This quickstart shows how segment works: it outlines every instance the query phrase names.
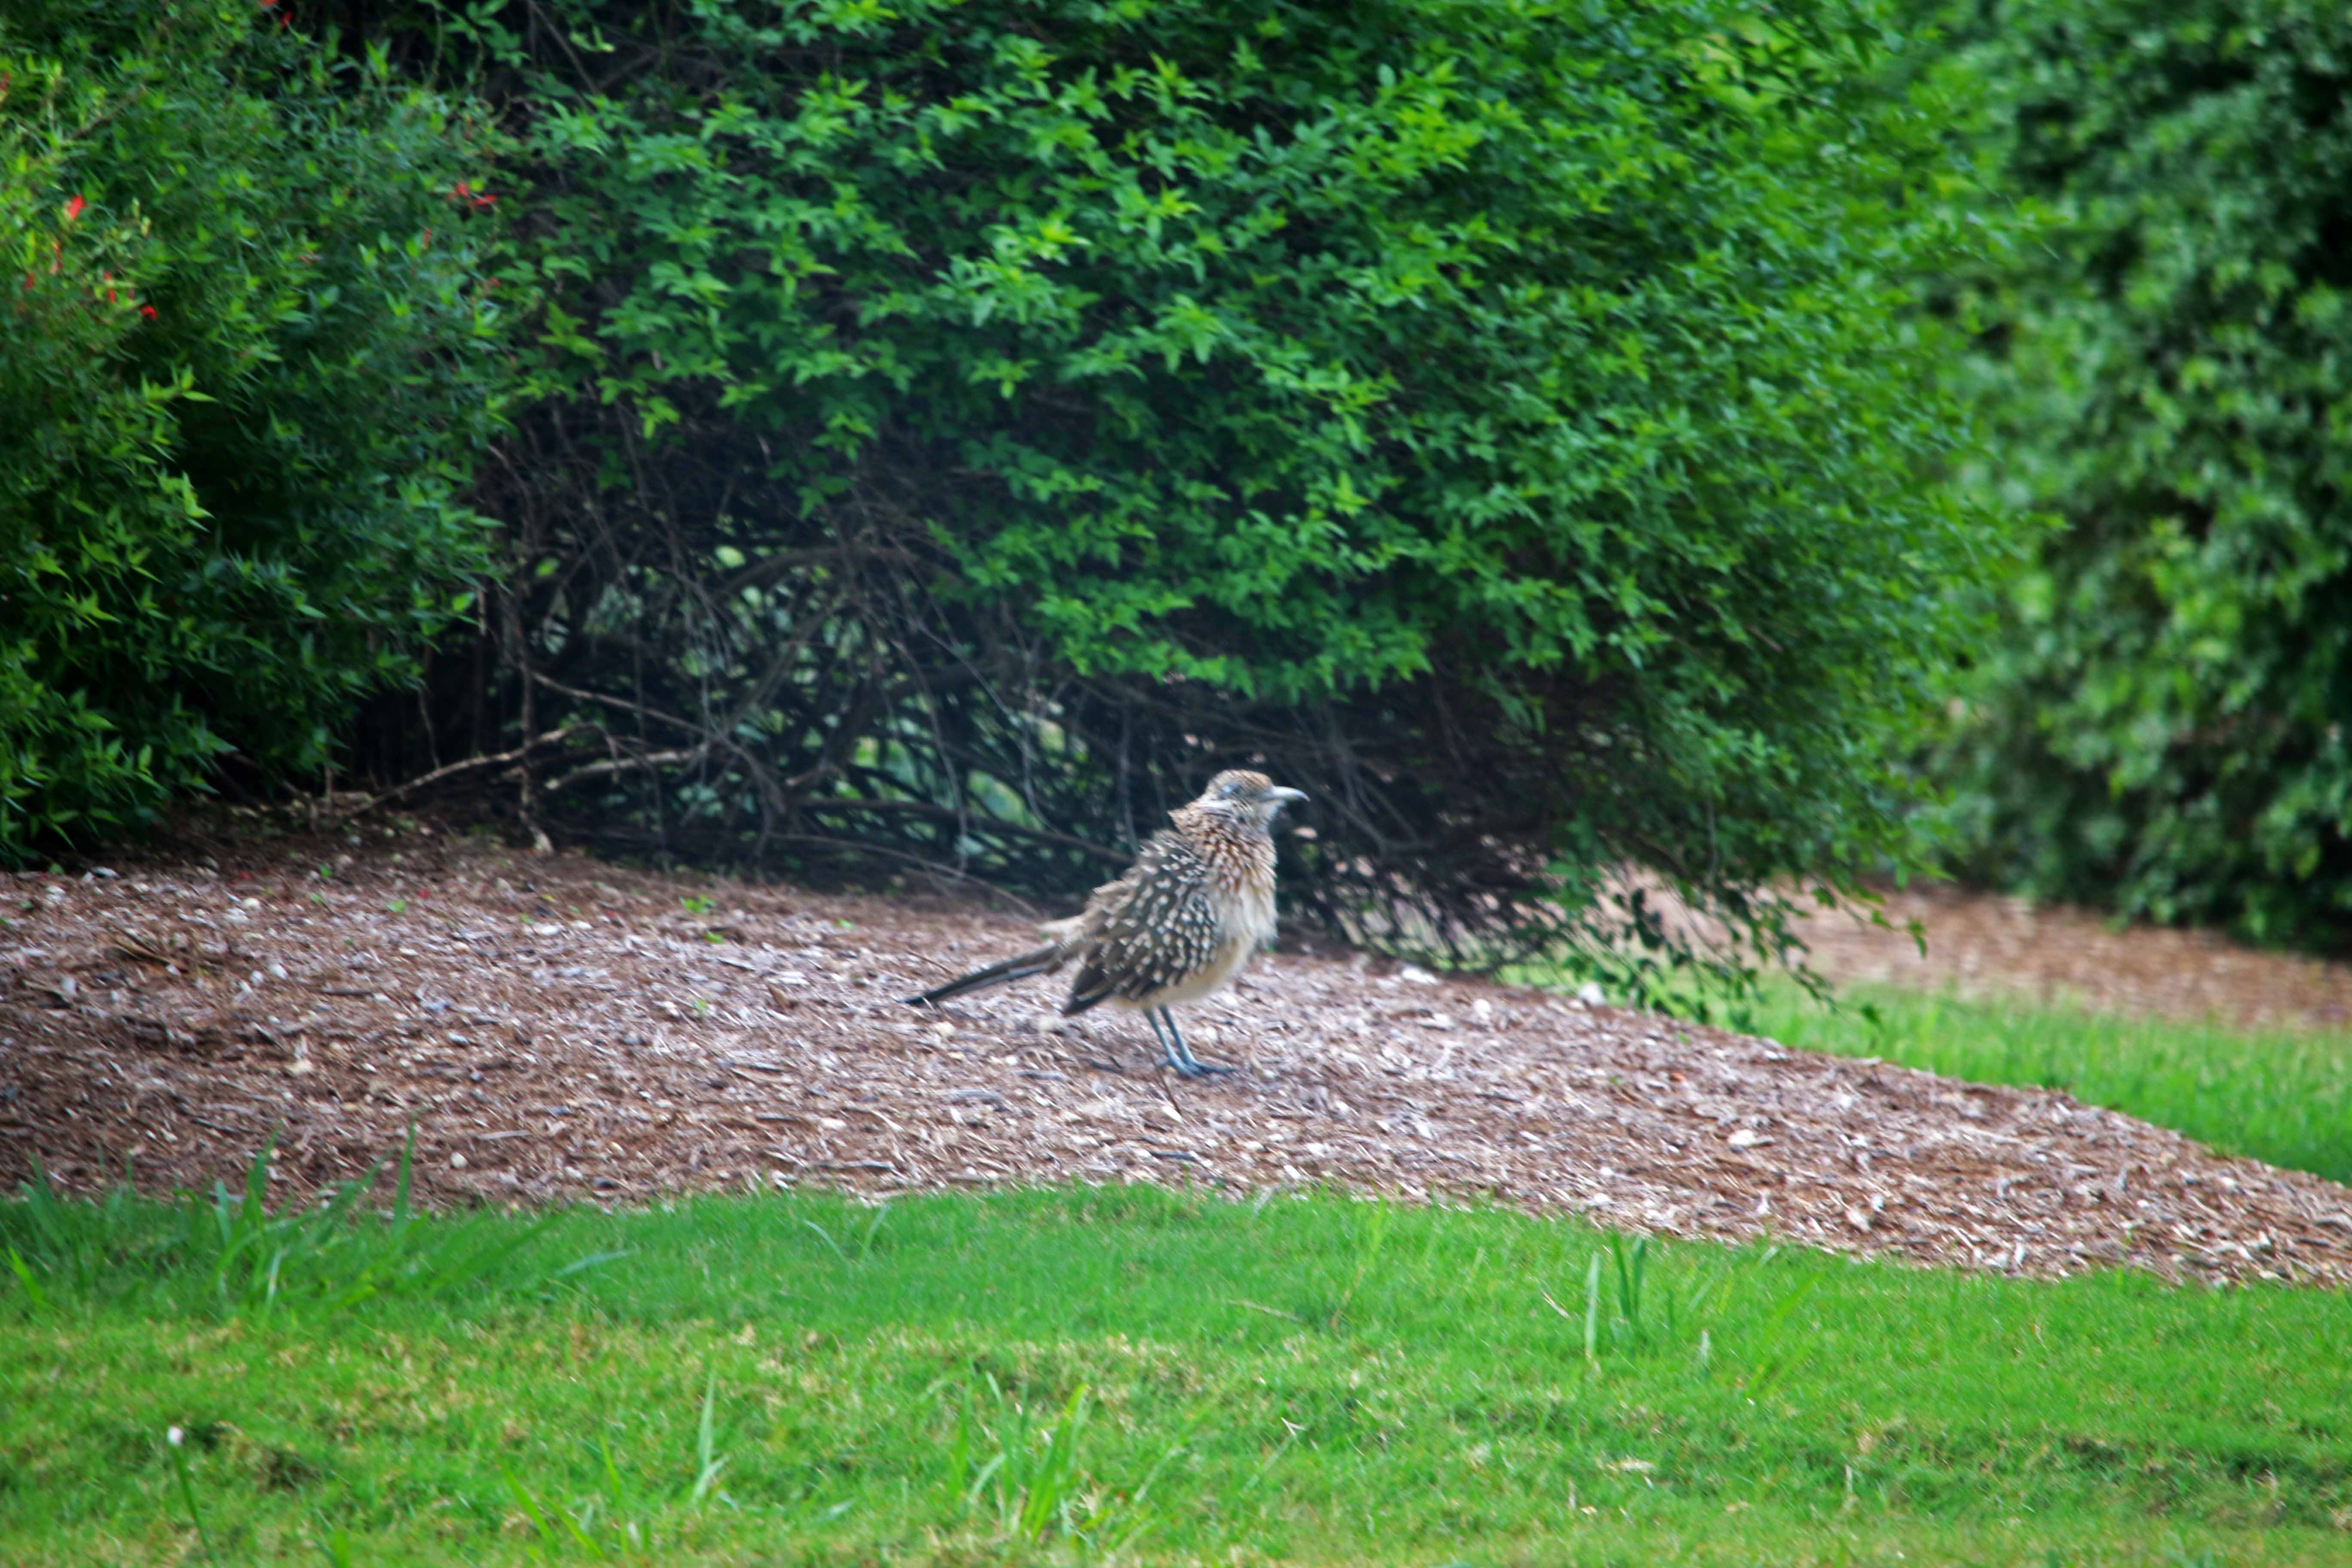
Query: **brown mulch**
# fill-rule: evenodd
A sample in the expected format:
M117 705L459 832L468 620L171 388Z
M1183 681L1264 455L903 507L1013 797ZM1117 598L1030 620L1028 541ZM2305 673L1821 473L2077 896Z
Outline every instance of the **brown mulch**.
M1800 926L1814 969L1836 982L1880 982L1911 989L1951 989L1967 997L1993 1000L2015 998L2194 1022L2214 1019L2242 1028L2352 1035L2352 963L2248 948L2214 932L2120 924L2095 911L1975 893L1948 885L1920 885L1887 894L1882 910L1893 930L1866 924L1843 913L1819 913ZM1915 919L1927 930L1925 953L1904 928Z
M1164 1076L1141 1021L1103 1012L1063 1022L1052 986L1034 982L918 1013L897 997L1025 942L1027 922L950 900L841 896L642 874L574 857L534 857L443 835L368 844L287 838L81 878L0 878L0 1185L26 1178L37 1156L68 1187L89 1192L131 1168L152 1189L229 1180L275 1131L278 1191L296 1195L361 1172L415 1124L421 1191L435 1202L639 1201L679 1189L812 1184L880 1194L1032 1183L1157 1181L1251 1189L1325 1182L1415 1198L1478 1196L1644 1231L1730 1238L1772 1236L1848 1251L2042 1276L2126 1262L2168 1277L2352 1281L2352 1192L2315 1177L2215 1155L2182 1137L2051 1092L1979 1087L1510 987L1436 978L1345 952L1282 951L1186 1019L1195 1050L1243 1070L1205 1084Z

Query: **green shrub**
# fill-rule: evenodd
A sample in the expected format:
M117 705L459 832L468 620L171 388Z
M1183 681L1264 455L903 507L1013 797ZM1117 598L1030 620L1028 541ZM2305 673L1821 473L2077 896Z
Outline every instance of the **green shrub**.
M527 142L548 360L498 491L530 571L507 711L575 748L550 767L545 810L607 843L741 858L848 844L990 876L1083 887L1222 763L1254 760L1318 802L1286 875L1315 914L1421 945L1496 935L1559 889L1591 919L1600 870L1633 859L1739 921L1771 919L1757 887L1900 853L1902 783L1885 759L1955 626L1944 590L1986 539L1930 487L1954 425L1926 381L1904 281L1954 238L1936 194L1935 108L1872 90L1885 40L1870 5L1634 7L1037 3L594 5L475 10L467 37L502 67Z
M2044 238L1982 281L1997 329L1979 366L1999 430L2000 482L2017 501L2054 513L2063 525L2006 595L2003 628L1975 673L1948 755L1978 874L2036 892L2165 921L2231 923L2255 939L2341 943L2352 921L2352 16L2343 6L2307 0L2029 1L1967 7L1960 58L1983 79L2001 190L2042 209Z
M393 90L381 73L330 73L322 57L250 3L13 4L0 24L0 257L5 264L6 353L0 354L0 863L49 843L128 830L233 763L252 782L318 767L350 703L411 669L412 650L455 610L457 584L486 559L481 524L455 498L494 420L500 375L470 195L456 195L468 139L434 98Z

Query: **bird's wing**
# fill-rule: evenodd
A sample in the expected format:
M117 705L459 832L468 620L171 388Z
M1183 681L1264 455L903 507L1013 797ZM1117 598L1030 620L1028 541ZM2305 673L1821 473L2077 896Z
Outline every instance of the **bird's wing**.
M1064 1011L1074 1015L1114 996L1139 998L1166 988L1212 962L1217 944L1217 921L1209 896L1209 867L1180 834L1165 829L1148 841L1133 868L1118 881L1097 889L1088 902L1087 915L1096 922Z
M1076 915L1041 923L1037 928L1042 937L1058 950L1057 967L1087 948L1104 928L1112 912L1123 903L1130 891L1127 878L1135 875L1135 867L1119 880L1097 886L1092 890L1084 908Z

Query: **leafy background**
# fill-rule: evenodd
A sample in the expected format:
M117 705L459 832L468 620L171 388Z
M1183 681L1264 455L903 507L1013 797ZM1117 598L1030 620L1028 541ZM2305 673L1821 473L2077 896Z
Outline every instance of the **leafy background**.
M499 411L500 328L484 297L489 257L446 199L468 153L466 129L444 100L368 68L340 69L292 31L257 24L249 5L15 4L0 33L0 249L9 260L8 353L0 355L0 859L23 859L62 839L88 843L153 822L167 803L229 777L256 785L318 776L357 701L404 677L488 559L489 526L461 498Z
M1797 872L1848 880L1906 841L1901 735L1966 617L1944 586L1999 544L1995 525L1932 485L1957 426L1930 368L1938 323L1912 308L1918 268L1969 238L1934 182L1948 162L1932 104L1869 79L1891 43L1857 10L1769 28L1735 5L1601 16L1565 7L1277 7L1006 5L867 10L818 5L531 10L521 31L446 26L435 42L501 86L523 161L518 242L542 280L541 353L488 508L515 522L516 562L492 681L462 670L439 704L551 735L531 812L563 835L653 853L942 868L1063 890L1097 879L1214 766L1253 761L1316 795L1315 841L1287 846L1301 906L1328 923L1461 956L1570 933L1618 960L1624 933L1674 941L1633 900L1603 908L1600 870L1631 859L1769 945L1781 910L1756 890Z
M2034 238L2000 268L1964 279L1991 327L1967 369L1992 424L1999 487L2060 523L2000 600L2000 624L1958 689L1969 711L1946 742L1941 766L1956 785L1970 872L1980 879L2167 921L2228 924L2255 940L2339 946L2352 913L2352 759L2343 737L2352 693L2352 14L2305 4L2066 5L2037 0L1972 10L1954 36L1965 68L1997 91L1984 145L2002 193L2032 205Z
M2314 4L1677 5L1654 8L980 0L957 5L541 0L197 8L122 0L103 8L16 6L5 26L6 244L26 270L6 405L0 852L21 861L127 829L192 791L316 788L328 764L405 801L465 791L522 835L807 878L970 879L1054 900L1097 881L1216 766L1252 763L1315 795L1311 831L1282 845L1298 912L1361 939L1485 963L1542 946L1656 999L1694 960L1721 980L1781 948L1790 897L1942 865L1993 883L2322 947L2341 940L2346 906L2344 18Z

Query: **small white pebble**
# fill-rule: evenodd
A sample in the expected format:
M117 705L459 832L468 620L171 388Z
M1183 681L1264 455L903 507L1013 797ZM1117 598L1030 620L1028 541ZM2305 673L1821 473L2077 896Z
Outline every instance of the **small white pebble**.
M1421 984L1433 984L1438 983L1438 977L1416 965L1407 964L1400 970L1400 977L1408 983Z
M461 1152L454 1152L450 1155L448 1163L451 1169L461 1170L467 1168L467 1163L466 1156Z
M175 1447L182 1446L184 1435L183 1429L177 1426L170 1426L167 1430L167 1438L169 1443Z
M1606 1005L1606 994L1597 983L1588 982L1579 989L1576 994L1576 1000L1587 1007L1597 1007Z
M247 984L250 986L259 986L265 979L264 972L260 970L255 970L249 973Z
M268 966L267 973L270 978L282 981L288 978L288 972L281 963L272 962Z
M247 897L243 901L243 907L247 909L258 909L262 907L262 900L257 897Z
M1741 1128L1732 1132L1727 1140L1727 1145L1734 1149L1744 1149L1753 1147L1764 1142L1763 1136L1752 1129Z

